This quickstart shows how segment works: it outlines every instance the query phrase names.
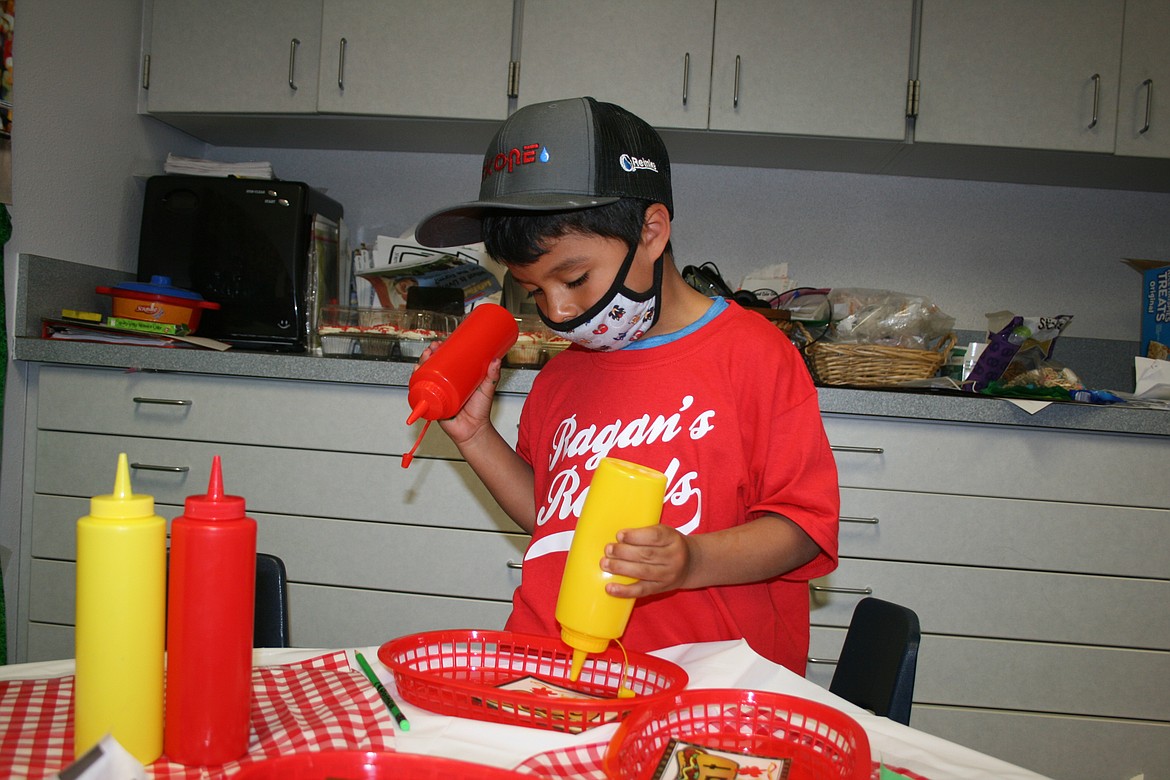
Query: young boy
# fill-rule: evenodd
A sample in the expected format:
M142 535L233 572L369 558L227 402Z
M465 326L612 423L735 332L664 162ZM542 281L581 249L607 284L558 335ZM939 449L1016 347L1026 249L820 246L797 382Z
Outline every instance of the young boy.
M505 122L485 155L480 200L431 214L415 229L418 241L436 248L484 241L487 249L531 295L546 325L575 343L540 370L524 405L515 452L492 425L489 416L499 363L457 416L440 424L504 510L533 537L525 555L522 583L514 595L508 630L559 637L554 611L567 552L593 471L606 455L664 471L668 485L660 526L621 531L599 564L604 570L637 579L632 585L607 584L611 595L638 598L622 643L640 652L688 642L744 638L757 652L803 675L809 637L808 580L836 568L839 495L835 468L818 410L816 391L796 349L778 329L758 314L701 294L684 281L674 263L670 242L673 208L668 157L661 139L649 125L618 106L581 98L522 107Z

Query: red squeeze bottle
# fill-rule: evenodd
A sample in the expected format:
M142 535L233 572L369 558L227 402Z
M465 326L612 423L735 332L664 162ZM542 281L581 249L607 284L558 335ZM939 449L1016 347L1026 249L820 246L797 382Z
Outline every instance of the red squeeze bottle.
M246 516L243 497L224 494L220 456L213 459L207 494L187 496L183 515L172 521L168 585L166 699L163 751L169 760L189 766L220 765L246 754L249 739L256 554L256 520Z
M479 304L424 363L418 366L409 380L408 400L411 410L406 422L409 426L422 417L429 421L454 417L486 377L491 361L504 356L517 340L519 332L515 317L503 307L492 303ZM414 449L403 458L403 468L409 465ZM426 431L425 426L419 440Z

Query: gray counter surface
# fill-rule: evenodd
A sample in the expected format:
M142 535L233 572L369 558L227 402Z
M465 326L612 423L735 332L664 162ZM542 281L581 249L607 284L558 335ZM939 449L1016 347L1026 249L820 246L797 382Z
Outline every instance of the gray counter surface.
M94 294L94 285L112 285L131 275L22 253L17 278L15 322L18 334L11 351L14 360L130 369L228 375L248 377L405 386L413 369L412 363L252 352L144 347L39 339L42 318L59 316L62 305L72 308L109 305ZM1056 402L1032 415L1005 399L955 394L821 387L818 394L823 413L842 414L1170 436L1170 413L1157 410ZM526 393L537 372L530 370L505 370L499 388L501 392Z

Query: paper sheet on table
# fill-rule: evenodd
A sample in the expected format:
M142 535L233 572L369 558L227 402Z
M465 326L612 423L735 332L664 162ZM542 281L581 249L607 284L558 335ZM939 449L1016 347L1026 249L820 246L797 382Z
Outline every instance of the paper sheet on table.
M1139 398L1150 399L1170 400L1170 361L1139 357L1135 357L1135 375L1136 379L1134 395Z

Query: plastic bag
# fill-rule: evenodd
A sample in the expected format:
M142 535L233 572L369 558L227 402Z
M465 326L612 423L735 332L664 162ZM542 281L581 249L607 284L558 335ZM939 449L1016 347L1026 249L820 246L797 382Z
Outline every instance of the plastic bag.
M840 343L861 343L922 349L934 349L953 330L955 319L943 312L926 297L882 290L839 288L831 290L829 297L832 308L833 325L826 339Z
M989 330L989 342L962 386L967 390L980 391L994 382L1003 387L1013 386L1058 387L1073 389L1081 386L1074 373L1050 360L1057 339L1072 318L1070 314L1051 317L1024 317L1007 312L988 314Z

